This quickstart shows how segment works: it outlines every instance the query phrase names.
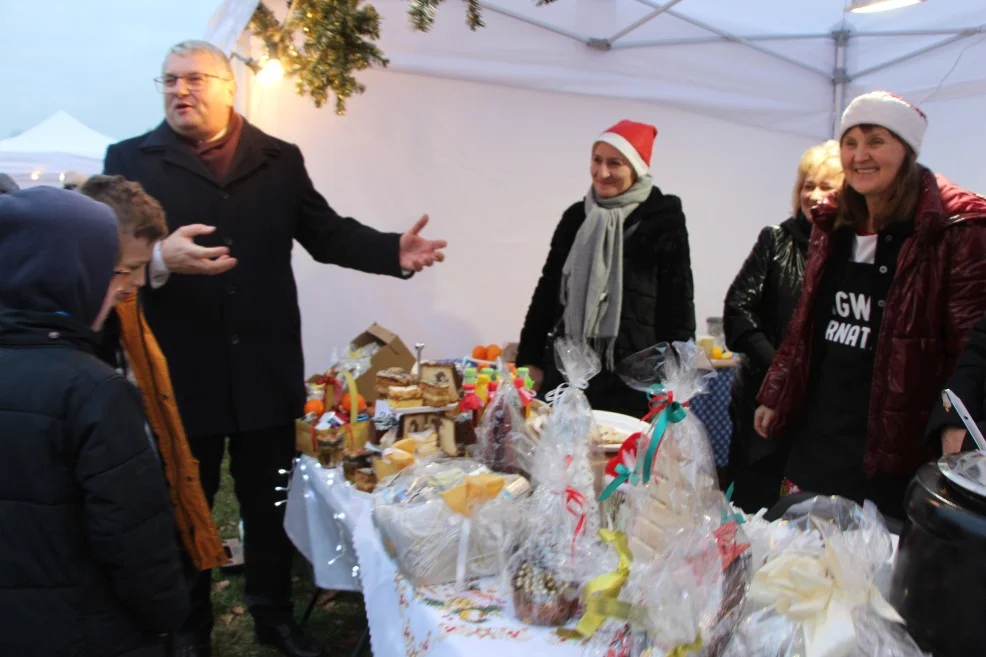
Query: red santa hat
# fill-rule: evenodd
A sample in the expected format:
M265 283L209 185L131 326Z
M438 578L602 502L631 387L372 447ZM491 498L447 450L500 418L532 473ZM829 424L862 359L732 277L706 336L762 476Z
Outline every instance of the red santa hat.
M630 163L638 177L647 175L649 171L654 140L658 132L655 126L623 119L603 133L596 142L604 142L616 148Z

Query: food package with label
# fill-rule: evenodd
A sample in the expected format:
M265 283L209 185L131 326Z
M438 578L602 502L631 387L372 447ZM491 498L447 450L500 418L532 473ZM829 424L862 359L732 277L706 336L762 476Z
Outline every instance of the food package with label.
M505 553L517 512L517 503L531 493L529 481L518 475L494 473L478 462L469 459L442 458L428 462L414 462L385 481L381 481L373 495L373 518L383 537L386 548L410 582L416 586L454 583L461 588L474 578L493 575L502 571Z

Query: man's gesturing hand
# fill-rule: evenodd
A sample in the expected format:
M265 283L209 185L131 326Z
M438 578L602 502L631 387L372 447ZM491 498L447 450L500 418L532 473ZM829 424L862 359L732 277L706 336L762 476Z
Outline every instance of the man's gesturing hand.
M444 253L440 250L447 246L447 242L443 240L429 240L418 235L428 222L428 214L422 216L410 230L402 235L400 239L400 252L399 257L402 270L419 272L426 267L444 260Z
M216 227L200 224L191 224L177 229L162 242L161 255L167 268L170 273L213 275L226 272L236 266L237 260L229 255L229 249L225 247L204 247L194 243L196 237L213 233Z

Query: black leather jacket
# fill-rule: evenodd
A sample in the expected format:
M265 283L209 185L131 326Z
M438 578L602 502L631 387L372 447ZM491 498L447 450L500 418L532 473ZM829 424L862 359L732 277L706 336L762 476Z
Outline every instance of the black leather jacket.
M728 348L745 356L744 363L734 379L731 408L734 424L731 459L738 466L737 459L751 462L772 451L774 446L765 442L753 431L753 414L757 405L756 396L776 351L786 334L787 324L795 309L801 290L811 229L811 223L800 213L781 224L764 228L751 252L727 292L724 311L724 331Z

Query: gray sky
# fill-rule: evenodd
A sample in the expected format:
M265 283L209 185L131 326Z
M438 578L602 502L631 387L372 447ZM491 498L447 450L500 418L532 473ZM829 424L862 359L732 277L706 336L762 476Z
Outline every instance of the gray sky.
M31 127L62 108L100 133L119 139L139 134L155 126L163 119L162 100L153 83L168 46L187 38L202 38L212 12L220 5L220 0L0 0L0 131L0 140Z

